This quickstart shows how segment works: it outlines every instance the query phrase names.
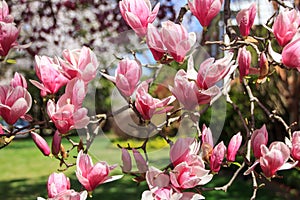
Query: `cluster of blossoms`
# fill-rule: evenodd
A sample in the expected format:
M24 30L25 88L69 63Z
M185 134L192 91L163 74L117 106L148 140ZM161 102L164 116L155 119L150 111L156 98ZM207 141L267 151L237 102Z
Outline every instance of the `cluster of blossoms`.
M11 48L15 47L18 45L16 41L19 35L20 30L18 29L14 23L14 18L13 16L9 14L9 9L7 4L5 1L1 1L0 4L0 56L3 57L7 56Z
M242 143L242 137L240 133L233 136L229 143L228 150L222 141L217 146L213 147L212 131L203 124L202 136L201 142L194 138L186 137L188 138L180 138L171 146L170 153L170 157L171 165L164 169L163 171L152 166L148 167L147 163L141 154L136 149L132 149L133 154L138 170L139 171L134 173L144 174L150 191L143 191L142 200L163 199L176 199L180 200L187 199L205 199L202 195L188 191L191 189L205 184L211 181L213 174L217 174L222 166L225 155L229 163L234 162L237 153ZM124 173L130 173L132 169L132 163L129 151L123 148L122 151L122 156L123 164L122 169ZM205 163L210 166L210 170L206 169Z
M288 68L295 68L300 71L300 58L298 50L300 39L296 34L300 23L300 13L295 10L282 10L275 19L272 28L266 27L271 32L282 49L282 56L273 51L270 40L263 50L257 47L258 67L251 67L252 52L248 49L249 41L256 41L249 35L256 16L256 3L252 4L249 8L241 10L235 17L240 31L239 44L227 50L222 58L218 59L209 57L195 67L194 61L193 48L196 42L196 33L188 33L183 25L168 21L161 23L161 28L157 28L154 24L160 5L156 5L153 10L149 0L121 0L119 6L123 18L139 37L144 38L154 58L158 63L165 64L176 62L181 66L186 62L187 70L179 69L174 78L173 86L169 86L170 95L164 99L154 98L148 91L153 79L141 81L142 71L142 64L136 59L123 59L118 63L114 77L102 72L103 76L114 83L118 90L141 121L146 126L156 126L150 121L155 114L170 113L174 107L173 103L176 99L182 106L179 110L187 111L188 115L198 114L198 107L205 104L210 105L217 98L223 94L228 95L231 78L235 76L235 72L238 71L242 83L249 74L256 74L262 80L268 76L270 60ZM148 166L148 160L144 158L137 148L122 148L123 173L138 175L141 180L145 180L150 188L142 193L142 200L174 200L205 199L197 189L211 181L224 165L228 166L236 161L242 142L251 147L255 160L253 164L244 174L252 173L258 163L265 177L274 178L278 170L289 169L300 166L300 132L296 131L284 142L275 141L268 145L268 133L265 126L254 131L248 130L247 135L239 132L233 136L227 146L222 141L215 145L212 131L204 124L201 132L199 127L197 138L179 138L173 143L167 140L170 145L170 165L161 170L153 166ZM83 105L89 83L96 77L99 65L95 53L89 48L84 46L80 49L70 50L64 50L61 57L35 56L35 72L39 80L29 80L33 85L40 89L40 94L46 102L47 117L55 126L51 150L44 138L33 131L30 132L32 139L45 156L53 155L63 163L64 150L60 141L73 130L86 128L90 122L87 109ZM76 176L86 191L77 192L71 189L69 179L62 173L54 173L49 176L47 188L49 199L73 199L84 200L98 185L121 178L121 176L110 176L109 173L117 166L101 161L94 164L80 139L76 164ZM34 123L32 118L27 114L32 104L32 98L27 89L27 82L23 76L16 73L9 85L0 86L0 116L9 124L11 129L18 119L22 118ZM206 31L211 22L218 14L222 8L223 0L189 0L188 5L191 12L199 21ZM13 19L9 14L7 5L4 0L0 5L1 44L0 55L5 57L14 45L19 32L13 23ZM0 127L0 135L11 134L8 129ZM132 171L133 167L130 150L136 163L137 171ZM61 96L57 95L64 87L64 92ZM139 148L146 152L146 148ZM196 124L200 126L197 118ZM231 49L237 49L236 53Z
M265 124L261 128L254 131L251 137L251 144L255 158L258 159L254 163L244 174L246 175L253 171L256 165L260 164L261 169L266 177L271 178L275 176L278 170L285 170L290 169L294 167L298 164L299 160L299 153L298 149L299 143L299 131L294 132L292 138L292 144L287 138L287 144L277 141L271 143L268 149L267 145L268 141L268 134ZM287 162L291 157L294 162Z

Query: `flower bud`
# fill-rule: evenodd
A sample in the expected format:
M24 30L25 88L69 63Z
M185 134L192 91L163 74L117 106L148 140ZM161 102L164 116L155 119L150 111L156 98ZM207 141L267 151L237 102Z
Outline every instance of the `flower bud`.
M240 132L238 133L232 137L229 143L227 151L227 159L230 163L231 162L235 161L235 158L238 151L240 147L242 141L242 137Z
M239 49L238 54L238 62L240 75L240 79L241 81L243 77L248 75L249 73L249 71L251 63L251 55L250 51L247 50L245 46L244 47Z
M50 154L50 149L47 143L44 138L43 138L38 134L34 132L31 132L31 136L33 140L36 145L45 156L49 156Z
M18 86L20 86L26 89L27 89L27 84L26 80L23 75L22 75L17 72L14 74L14 78L11 80L10 85L14 88Z
M59 131L56 131L53 136L52 141L52 146L51 150L53 155L55 155L55 156L59 154L61 146L61 137Z
M141 173L146 173L144 172L148 171L148 165L146 161L140 153L140 152L133 148L132 150L133 152L134 159L135 159L138 170Z
M266 145L268 142L268 133L265 125L264 125L259 129L255 130L252 134L251 139L251 144L255 158L260 158L262 154L261 153L261 145Z
M251 28L254 22L256 14L256 4L254 3L252 3L250 7L246 9L241 9L243 10L239 11L236 17L237 22L240 30L241 35L244 36L244 37L249 35L250 31Z
M222 141L214 148L212 154L210 158L210 167L212 172L216 172L215 173L220 171L221 165L225 155L226 150L226 146L224 145L223 141Z
M132 168L132 164L130 155L127 149L123 148L122 149L122 160L123 166L121 167L123 172L130 172Z

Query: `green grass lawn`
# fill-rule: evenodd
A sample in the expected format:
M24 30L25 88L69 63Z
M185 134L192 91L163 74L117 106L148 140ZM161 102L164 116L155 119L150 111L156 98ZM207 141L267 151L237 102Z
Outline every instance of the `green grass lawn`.
M47 197L46 184L48 176L58 168L58 162L55 158L44 157L40 151L35 146L35 145L30 139L15 140L10 146L0 150L0 199L9 200L17 200L36 199L37 196ZM143 191L147 189L147 185L143 183L139 185L132 181L130 176L124 176L121 180L101 185L93 193L93 199L116 200L122 198L129 200L139 200ZM229 189L227 193L220 191L215 191L205 192L204 195L208 200L221 199L249 199L252 194L252 187L249 180L241 176ZM103 136L99 136L95 141L90 151L95 161L104 160L111 164L120 164L121 157L120 152L110 140ZM271 184L270 186L267 182L268 186L258 191L258 199L262 200L275 199L297 199L295 196L284 196L293 191L286 188L281 188L281 185ZM161 148L159 149L150 149L150 164L158 167L162 167L168 164L168 148ZM224 170L224 173L215 176L213 183L208 184L206 187L221 186L227 182L230 178L231 170ZM75 166L64 172L71 178L71 185L74 190L81 191L81 186L75 177ZM120 168L118 167L114 174L120 174ZM50 138L47 138L48 142L50 145Z

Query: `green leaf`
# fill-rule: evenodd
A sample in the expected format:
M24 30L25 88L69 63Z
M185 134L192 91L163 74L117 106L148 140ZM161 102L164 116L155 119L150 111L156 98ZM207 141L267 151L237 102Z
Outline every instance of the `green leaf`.
M14 59L8 59L7 58L6 63L11 64L16 64L18 62Z

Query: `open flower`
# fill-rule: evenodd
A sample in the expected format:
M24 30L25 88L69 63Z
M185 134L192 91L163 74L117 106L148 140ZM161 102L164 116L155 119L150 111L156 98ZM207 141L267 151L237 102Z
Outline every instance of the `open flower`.
M184 26L180 24L175 24L175 23L171 21L167 21L162 23L162 27L161 32L160 32L163 43L166 48L168 53L173 57L176 62L183 62L186 55L193 45L195 41L195 34L193 33L188 33Z
M136 97L135 106L137 110L143 118L145 120L150 120L154 114L159 114L167 112L172 109L172 106L166 106L174 101L173 97L168 97L162 100L156 99L158 98L153 98L148 92L148 83L145 81L138 86L136 93Z
M170 150L170 158L173 165L173 166L177 166L179 164L183 162L185 162L190 165L193 165L195 162L196 161L198 166L204 167L204 163L202 161L198 156L199 151L200 147L200 143L196 141L196 139L187 137L189 138L178 138L174 144L172 146Z
M295 131L293 134L292 138L292 142L291 155L297 162L298 160L298 166L300 166L300 131Z
M9 9L7 4L5 0L4 0L0 2L0 22L10 23L14 21L14 20L13 16L9 14Z
M185 189L192 188L198 185L203 185L207 183L212 179L212 175L208 175L209 171L200 166L191 166L184 162L176 166L170 173L170 180L173 186L179 189Z
M53 60L52 58L45 56L35 56L36 63L35 68L36 74L39 79L42 83L40 83L34 80L30 80L32 84L33 84L41 90L41 94L42 96L46 96L48 94L54 94L63 86L67 84L68 80L61 72L60 66L58 62Z
M202 62L199 68L197 78L197 82L198 86L202 89L207 89L211 87L221 80L226 76L233 73L237 66L232 64L234 63L233 57L234 53L227 53L225 57L217 60L214 59L216 58L209 58Z
M58 101L57 105L51 100L49 100L47 104L47 111L49 116L55 125L58 130L61 134L66 134L69 130L73 129L77 129L84 128L89 122L89 117L87 116L87 112L88 112L86 108L81 108L77 109L74 105L67 102L63 104Z
M282 53L282 62L286 67L291 68L296 68L299 72L300 70L300 38L297 39L289 43L283 48Z
M17 43L16 41L19 35L20 30L12 23L6 23L0 22L0 56L6 56L11 48L17 45Z
M124 59L119 62L119 63L117 68L115 72L115 77L110 76L103 73L102 75L111 81L115 83L118 89L121 93L123 95L127 97L131 96L135 90L140 79L142 71L142 69L139 63L134 60Z
M70 80L76 77L80 78L81 79L86 83L90 82L97 74L98 63L97 58L95 54L90 48L84 46L80 49L70 50L67 49L63 51L63 58L65 59L60 59L60 63L62 67L64 73Z
M138 36L142 37L146 35L147 31L148 24L153 22L154 21L159 10L159 8L160 4L158 3L154 8L152 12L152 8L151 3L149 0L123 0L119 2L119 4L120 10L123 17L123 18L126 22L135 32Z
M200 24L204 27L208 27L213 18L214 18L217 16L221 9L222 8L223 0L188 0L188 4L191 11L194 16L199 20Z
M182 69L177 72L175 77L174 80L174 87L171 87L170 85L170 90L172 93L180 103L182 103L185 109L190 110L194 110L198 105L198 97L199 89L195 81L189 81L187 77L186 72Z
M102 161L97 163L94 165L90 156L80 151L77 157L76 166L76 175L79 181L84 187L87 191L91 192L92 191L99 185L108 182L113 181L122 177L123 176L109 176L110 171L116 167L114 166L110 166L105 162Z
M300 23L300 16L299 11L294 9L293 10L289 10L288 9L281 11L275 20L272 28L273 30L274 35L279 45L284 46L290 41L291 41L294 36L296 33Z
M6 85L4 86L0 86L0 115L7 123L11 125L15 123L19 118L23 116L30 110L32 103L32 99L30 94L24 87L20 86L13 87L11 86Z
M290 169L291 168L295 166L288 163L287 162L288 160L290 155L290 151L288 147L282 142L273 142L268 149L265 145L261 145L261 152L262 156L260 157L259 162L263 172L266 176L267 177L271 177L275 175L278 170Z
M70 181L68 177L66 177L64 173L56 173L54 172L49 176L47 185L48 195L49 198L52 198L56 196L60 193L70 189Z
M251 28L254 22L256 14L256 3L252 3L250 7L249 8L243 9L240 11L238 13L236 17L236 18L239 28L241 35L244 36L244 37L249 35L250 31Z

